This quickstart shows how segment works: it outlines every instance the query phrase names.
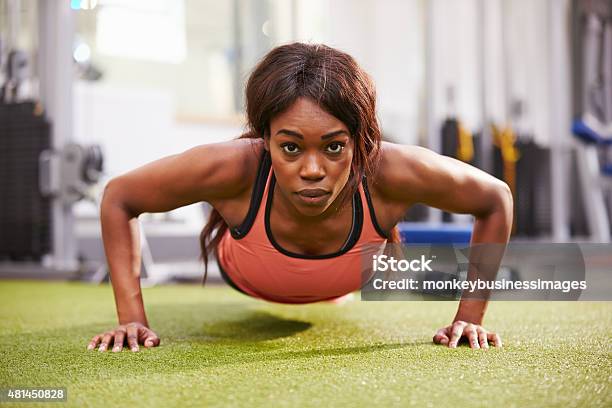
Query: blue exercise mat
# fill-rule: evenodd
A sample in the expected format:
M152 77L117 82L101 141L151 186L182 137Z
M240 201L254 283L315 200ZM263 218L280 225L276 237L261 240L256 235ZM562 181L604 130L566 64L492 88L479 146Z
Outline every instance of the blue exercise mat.
M469 244L471 239L472 225L458 225L442 223L429 223L401 222L398 226L402 242L414 244L429 244L464 243Z

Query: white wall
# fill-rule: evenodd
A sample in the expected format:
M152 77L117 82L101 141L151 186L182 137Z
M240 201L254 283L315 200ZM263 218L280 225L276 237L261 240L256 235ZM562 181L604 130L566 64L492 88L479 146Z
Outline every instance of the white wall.
M504 80L506 69L504 62L503 36L500 28L504 23L502 4L503 0L480 0L483 6L483 25L482 30L484 47L483 52L484 66L480 67L482 85L484 86L484 116L494 123L505 123L507 119L506 116L506 84Z
M378 114L384 133L401 143L412 144L418 142L420 117L423 115L425 62L424 37L424 0L333 0L330 9L331 33L330 45L350 53L374 79L377 89Z
M524 123L517 123L520 129L534 134L536 140L540 143L548 145L551 137L550 133L549 110L550 104L554 102L549 100L550 90L550 71L557 68L550 66L548 6L548 0L513 0L504 2L503 10L506 17L505 21L507 36L506 36L508 56L506 73L508 77L508 98L525 101L525 112Z
M175 101L170 91L149 89L120 87L84 82L76 82L73 89L74 107L74 140L79 143L101 145L104 153L106 179L119 175L147 163L169 155L179 153L197 145L233 139L242 133L241 125L224 125L179 123L175 121ZM202 227L204 221L202 210L197 204L173 211L172 216L185 222L181 227L184 233L197 233ZM81 203L75 210L79 216L92 216L96 214L97 209L87 203Z
M523 118L511 122L518 131L532 134L539 143L547 145L551 136L549 116L550 108L550 72L556 68L550 65L548 6L548 0L482 0L484 20L480 18L478 7L481 0L432 0L432 10L434 14L433 41L431 48L433 55L432 74L435 80L432 93L434 114L437 123L442 121L449 111L446 101L446 92L449 85L455 89L456 113L472 130L478 130L483 124L483 109L486 116L485 122L492 121L502 125L511 121L510 108L512 101L521 100L523 105ZM484 35L484 67L480 62L480 29ZM484 102L482 89L484 85Z
M432 93L433 102L432 106L436 123L441 124L444 119L450 115L458 115L469 128L478 128L481 124L480 105L480 90L481 82L479 78L478 61L478 29L477 0L433 0L431 7L434 21L432 34L433 44L430 49L433 66L428 68L434 79ZM450 102L447 97L449 88L453 89L454 103Z
M143 88L118 87L85 82L77 82L74 87L74 99L75 139L80 142L101 144L105 151L105 164L109 175L117 175L159 158L181 152L197 145L231 139L240 135L241 127L237 125L192 124L175 122L175 99L169 91Z

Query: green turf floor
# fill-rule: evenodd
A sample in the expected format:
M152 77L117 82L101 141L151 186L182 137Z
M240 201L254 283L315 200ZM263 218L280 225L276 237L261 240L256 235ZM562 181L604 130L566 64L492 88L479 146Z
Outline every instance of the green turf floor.
M51 406L163 406L294 406L430 406L435 407L456 406L528 407L612 406L612 302L492 302L484 326L501 334L506 346L500 350L449 349L431 344L431 338L437 328L449 323L455 312L456 302L363 302L357 299L346 304L281 305L250 299L224 286L164 286L143 290L150 323L161 337L161 347L139 352L105 353L85 350L90 336L115 325L115 314L111 288L77 283L52 283L0 281L0 387L62 386L68 388L68 401Z

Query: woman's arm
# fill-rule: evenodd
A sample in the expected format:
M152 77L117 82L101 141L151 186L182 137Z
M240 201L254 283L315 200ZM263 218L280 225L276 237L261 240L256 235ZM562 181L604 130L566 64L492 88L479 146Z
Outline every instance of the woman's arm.
M138 349L138 343L156 345L159 341L156 334L149 330L140 287L140 252L138 216L146 212L162 212L205 200L216 206L242 196L249 187L250 176L256 172L250 167L257 166L255 151L252 140L237 140L229 142L199 146L183 153L158 160L111 180L106 186L101 206L102 235L112 283L120 328L94 337L88 347L93 350L100 342L100 351L105 351L114 340L114 351L120 351L126 338L131 350Z
M447 211L474 215L475 220L471 242L470 265L490 265L487 269L478 271L471 266L468 272L468 280L474 280L479 276L485 279L493 279L498 269L511 232L513 216L513 201L511 192L506 183L472 166L460 161L417 146L404 146L385 143L383 147L383 157L379 174L376 178L377 189L386 200L404 205L406 209L416 203L421 203ZM467 336L472 346L483 344L483 335L490 335L480 327L487 307L486 294L480 293L480 298L462 298L450 329L440 331L436 336L435 341L455 347L461 336ZM500 337L493 334L487 338L494 341L496 345L501 345ZM473 245L486 244L503 244L477 247Z

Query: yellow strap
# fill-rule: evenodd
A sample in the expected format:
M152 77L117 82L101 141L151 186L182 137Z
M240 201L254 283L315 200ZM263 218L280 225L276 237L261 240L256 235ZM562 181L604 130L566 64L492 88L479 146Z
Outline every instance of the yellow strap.
M516 136L511 127L506 127L500 131L494 124L492 127L493 141L494 145L500 148L502 156L504 162L509 162L516 163L520 158L520 154L518 150L514 145L516 140Z
M516 163L520 158L520 152L515 146L516 136L512 128L508 126L501 130L494 125L492 127L493 141L494 145L500 149L503 162L503 177L510 188L514 199L516 203ZM516 229L516 220L514 220L512 228L512 233L514 233ZM516 217L516 210L514 215Z
M458 141L457 150L456 154L457 158L465 162L471 162L474 156L474 148L473 137L471 133L459 122L457 123L458 129Z

